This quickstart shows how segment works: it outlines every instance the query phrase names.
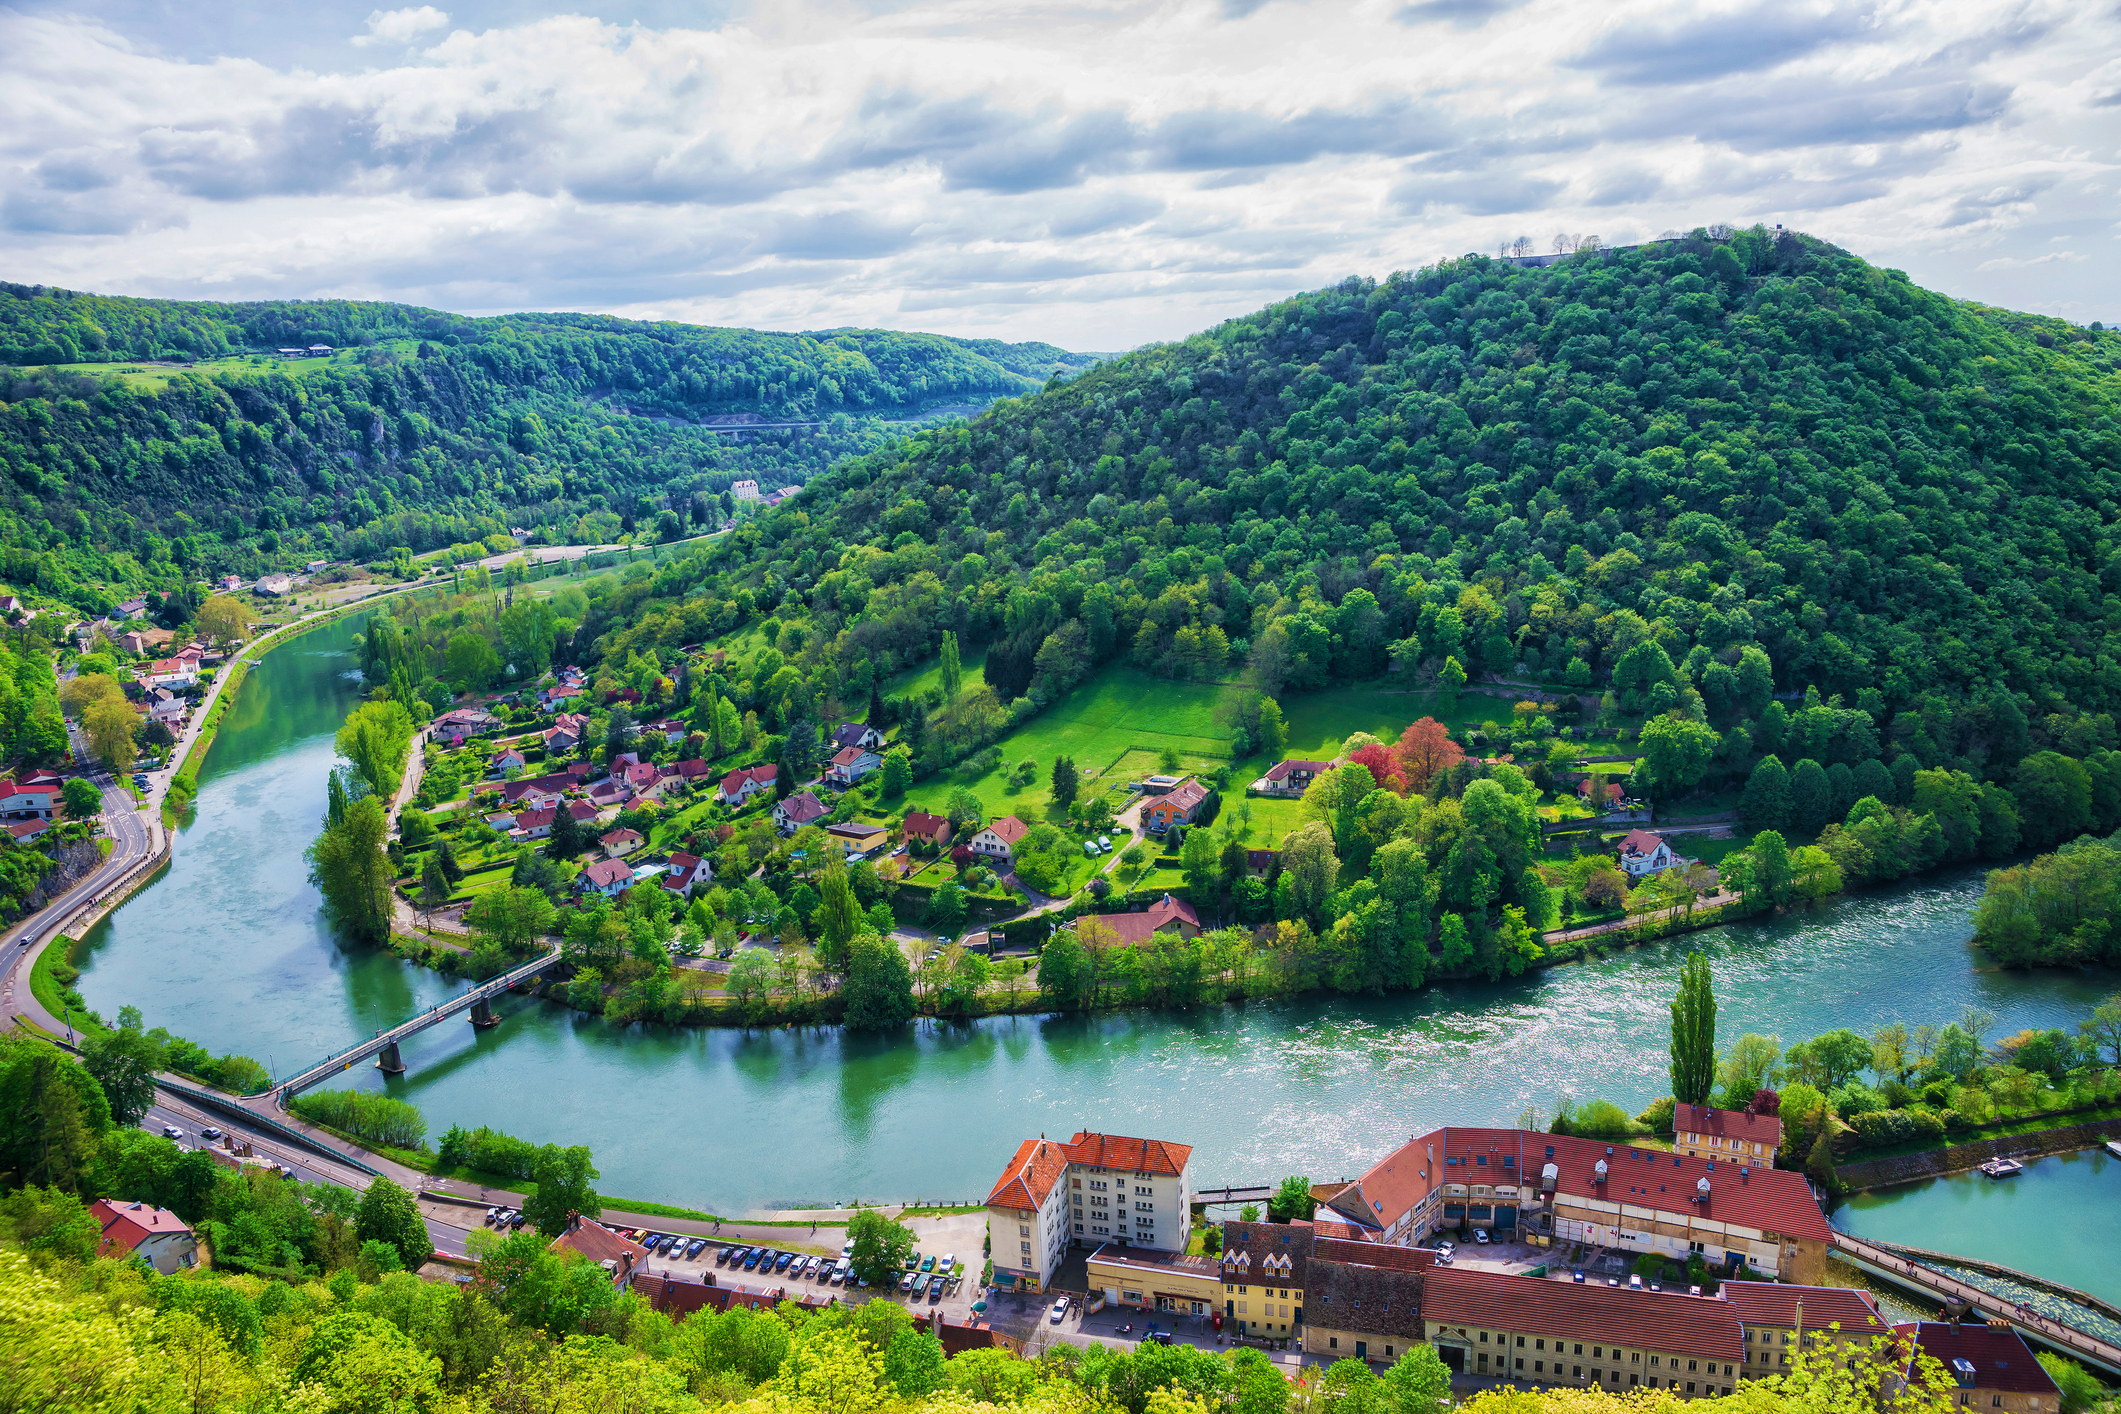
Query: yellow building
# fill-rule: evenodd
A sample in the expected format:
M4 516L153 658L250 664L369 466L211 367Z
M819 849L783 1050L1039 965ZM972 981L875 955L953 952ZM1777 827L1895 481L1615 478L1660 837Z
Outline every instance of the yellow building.
M1106 1245L1090 1255L1086 1264L1089 1289L1103 1294L1107 1304L1174 1315L1204 1316L1215 1310L1221 1298L1223 1284L1214 1258L1136 1247Z

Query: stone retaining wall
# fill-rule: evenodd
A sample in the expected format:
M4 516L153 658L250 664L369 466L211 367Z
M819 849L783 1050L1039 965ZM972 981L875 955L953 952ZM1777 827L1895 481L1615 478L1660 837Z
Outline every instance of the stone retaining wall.
M1886 1157L1837 1167L1840 1182L1857 1191L1972 1170L1993 1157L2034 1157L2096 1147L2109 1138L2121 1137L2121 1117L2086 1124L1987 1139L1909 1154Z

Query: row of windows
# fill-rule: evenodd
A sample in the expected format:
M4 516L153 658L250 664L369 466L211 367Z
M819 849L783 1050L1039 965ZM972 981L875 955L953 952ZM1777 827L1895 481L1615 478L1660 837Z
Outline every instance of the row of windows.
M1571 1365L1565 1368L1561 1362L1555 1361L1552 1372L1553 1376L1581 1380L1585 1378L1583 1365ZM1701 1390L1699 1381L1685 1381L1686 1394L1704 1393L1711 1395L1718 1393L1718 1386L1711 1383ZM1659 1376L1640 1378L1631 1372L1627 1377L1628 1386L1634 1386L1640 1383L1652 1389L1659 1387ZM1604 1384L1607 1374L1602 1368L1592 1367L1589 1378L1593 1384ZM1546 1362L1534 1359L1531 1373L1536 1375L1546 1373ZM1664 1387L1676 1391L1682 1382L1676 1377L1664 1377ZM1519 1357L1514 1360L1514 1369L1521 1371L1525 1369L1525 1358ZM1722 1386L1720 1391L1725 1397L1733 1393L1733 1386ZM1614 1370L1611 1378L1617 1383L1622 1372ZM1482 1356L1484 1371L1486 1358Z
M1569 1353L1579 1356L1584 1355L1584 1343L1573 1342L1573 1350L1567 1349L1571 1343L1556 1339L1553 1343L1554 1354ZM1546 1338L1530 1338L1533 1350L1544 1351L1548 1348ZM1606 1358L1603 1346L1593 1344L1590 1358L1602 1360ZM1514 1339L1517 1348L1526 1348L1528 1337L1518 1334ZM1513 1337L1507 1335L1497 1335L1494 1343L1508 1345ZM1480 1331L1477 1337L1479 1343L1490 1343L1490 1332ZM1639 1352L1628 1355L1630 1363L1641 1364L1643 1356ZM1661 1357L1652 1354L1647 1361L1651 1367L1659 1367ZM1687 1363L1688 1372L1696 1372L1699 1361L1691 1359ZM1439 1326L1434 1333L1439 1337L1446 1335L1449 1328ZM1726 1363L1722 1372L1727 1375L1734 1373L1734 1367ZM1617 1347L1611 1356L1616 1361L1620 1359L1622 1351ZM1707 1373L1715 1374L1716 1362L1710 1361ZM1677 1368L1679 1357L1671 1357L1669 1363L1672 1368Z

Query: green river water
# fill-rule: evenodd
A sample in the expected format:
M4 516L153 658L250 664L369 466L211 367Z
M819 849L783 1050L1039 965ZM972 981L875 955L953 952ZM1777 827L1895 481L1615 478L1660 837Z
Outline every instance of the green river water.
M1699 948L1712 958L1725 1038L1753 1029L1796 1040L1835 1026L1949 1020L1968 1002L1995 1012L2001 1035L2025 1026L2070 1025L2121 983L2113 974L1981 972L1968 942L1982 875L1968 869L1838 900L1812 913L1722 928L1501 984L1452 984L1382 999L1317 998L1188 1011L919 1023L896 1037L849 1037L826 1027L766 1032L613 1026L537 1000L510 999L502 1026L478 1035L462 1019L442 1024L403 1047L410 1073L393 1081L357 1066L347 1083L387 1089L420 1105L432 1131L484 1122L532 1140L590 1144L607 1192L727 1211L860 1199L979 1200L1019 1137L1092 1128L1192 1143L1198 1186L1353 1175L1408 1136L1439 1123L1510 1123L1527 1103L1550 1109L1557 1094L1612 1097L1633 1109L1666 1090L1668 1007L1683 954ZM106 1017L125 1004L202 1045L254 1055L283 1075L447 995L446 980L378 951L344 946L322 924L301 853L321 822L332 734L359 692L346 649L357 625L349 619L271 653L249 675L211 753L171 867L86 939L81 990ZM1983 1190L1938 1186L1836 1216L1859 1231L1928 1231L1971 1226ZM2029 1222L2022 1236L1979 1254L2039 1270L2052 1247ZM2108 1273L2121 1269L2121 1222L2089 1238Z

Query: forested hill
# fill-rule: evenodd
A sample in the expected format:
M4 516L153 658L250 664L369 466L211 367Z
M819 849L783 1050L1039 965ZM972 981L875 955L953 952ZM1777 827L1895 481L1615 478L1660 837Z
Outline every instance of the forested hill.
M1521 269L1480 257L1310 293L1167 346L1136 351L1043 392L851 462L720 551L710 592L797 599L835 632L808 640L837 669L920 656L946 627L994 643L985 674L1009 693L1048 696L1102 658L1129 653L1165 672L1223 677L1247 665L1268 691L1374 676L1393 664L1421 680L1458 658L1466 671L1520 674L1591 693L1614 687L1634 711L1699 692L1718 726L1755 718L1767 687L1747 652L1764 653L1777 691L1815 687L1941 759L1984 759L2011 693L2026 710L2121 707L2116 537L2121 340L2112 332L1954 302L1820 241L1753 228Z
M717 517L710 501L740 477L783 486L896 434L889 421L1030 391L1093 360L1051 347L869 329L797 335L552 313L476 319L402 305L338 301L213 304L100 296L0 284L0 366L0 522L4 587L98 610L132 592L232 570L248 575L317 557L374 558L401 546L418 552L523 526L562 540L695 530ZM738 438L704 425L734 415L808 426ZM338 350L330 359L279 360L271 350L323 344Z

